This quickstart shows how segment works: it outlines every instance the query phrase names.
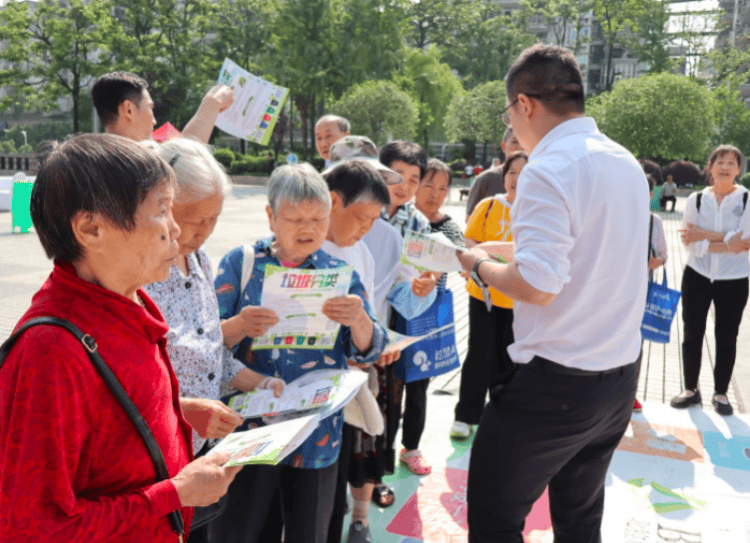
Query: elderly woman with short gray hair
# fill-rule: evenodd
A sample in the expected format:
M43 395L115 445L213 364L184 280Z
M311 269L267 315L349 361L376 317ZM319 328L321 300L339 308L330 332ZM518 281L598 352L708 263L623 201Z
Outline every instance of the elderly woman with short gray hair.
M384 349L386 338L384 330L374 319L358 274L354 271L347 295L327 300L322 310L325 317L342 325L332 349L266 349L251 351L253 339L262 335L278 322L278 317L272 309L260 307L266 265L306 269L333 269L346 266L346 262L334 258L320 249L328 234L331 198L328 186L321 176L308 164L277 167L269 180L267 213L273 237L258 241L251 250L254 257L252 272L246 285L242 285L244 248L236 247L221 260L216 285L226 346L235 349L236 356L261 373L291 382L307 372L319 369L347 369L347 357L358 363L375 363ZM258 540L270 505L267 497L277 486L281 492L285 543L325 543L332 510L337 474L336 461L340 451L343 416L339 413L323 420L310 437L278 466L249 466L244 469L246 476L230 486L229 513L222 519L220 541L250 543Z

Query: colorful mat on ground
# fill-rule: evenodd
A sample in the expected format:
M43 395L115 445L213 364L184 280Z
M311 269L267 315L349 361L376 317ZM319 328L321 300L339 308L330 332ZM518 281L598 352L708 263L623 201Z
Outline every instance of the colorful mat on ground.
M606 483L605 513L602 531L603 541L607 543L683 542L688 543L750 543L750 416L744 415L723 418L711 411L694 408L681 412L662 404L648 403L641 414L635 414L611 464ZM466 492L470 443L451 442L448 437L455 397L429 395L428 426L422 441L422 451L433 464L433 474L419 478L402 466L388 481L396 492L396 503L391 508L379 509L373 505L369 514L374 543L466 542L467 538ZM553 543L553 537L546 491L536 504L527 520L524 537L525 543Z

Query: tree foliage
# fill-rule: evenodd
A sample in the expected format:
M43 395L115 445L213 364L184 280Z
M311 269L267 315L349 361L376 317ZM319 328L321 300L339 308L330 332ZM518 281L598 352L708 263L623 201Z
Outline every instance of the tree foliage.
M587 104L587 113L595 118L601 131L639 157L646 156L670 160L687 157L695 161L703 161L708 152L715 127L715 106L710 91L689 78L672 74L656 74L617 82L611 93L599 95Z
M555 45L568 47L577 55L581 47L590 40L590 36L582 33L587 21L588 14L592 6L591 0L521 0L522 11L527 18L536 15L541 15L551 27L551 39L548 35L548 41Z
M448 108L445 123L446 132L449 139L455 141L466 139L482 143L497 144L501 141L505 128L500 116L506 105L506 90L504 81L495 81L482 84L467 92L455 96Z
M372 81L356 85L338 101L331 106L331 112L349 119L352 126L351 133L368 136L379 146L392 139L401 139L412 140L418 120L418 107L407 93L399 89L394 83L387 81Z
M24 2L10 2L0 13L0 41L5 42L1 57L10 66L0 72L0 86L11 88L11 92L1 104L4 110L15 105L50 111L59 107L59 99L71 98L73 114L73 131L80 131L80 104L83 91L97 73L111 62L113 46L123 35L112 15L112 4L106 0L99 2L88 2L84 0L70 0L66 2L44 0L38 3Z
M418 108L418 120L416 128L417 135L424 147L428 149L430 139L435 137L442 132L444 118L451 100L455 94L459 93L463 90L460 81L452 72L450 66L440 61L441 53L438 47L432 46L423 51L409 48L405 53L406 58L402 69L394 78L396 83L411 96Z

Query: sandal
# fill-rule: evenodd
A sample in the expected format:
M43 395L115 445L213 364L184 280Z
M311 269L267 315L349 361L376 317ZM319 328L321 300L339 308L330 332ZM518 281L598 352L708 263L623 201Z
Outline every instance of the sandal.
M417 475L425 475L430 474L432 470L431 466L427 464L422 454L418 449L407 453L405 449L402 449L400 456L400 461L408 467L410 471Z
M395 501L395 494L391 488L384 484L379 484L374 487L372 497L372 501L380 507L383 508L391 506Z

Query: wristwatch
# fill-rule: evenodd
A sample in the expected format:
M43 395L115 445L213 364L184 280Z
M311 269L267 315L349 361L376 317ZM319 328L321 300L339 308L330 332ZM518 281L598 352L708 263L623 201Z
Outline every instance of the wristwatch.
M482 293L486 308L490 312L493 305L489 288L479 275L478 270L479 266L484 262L492 262L492 260L488 258L481 258L476 261L470 274L471 278L480 289Z

